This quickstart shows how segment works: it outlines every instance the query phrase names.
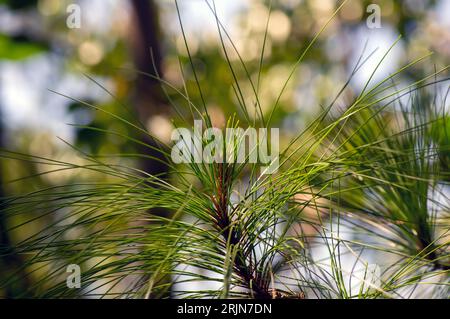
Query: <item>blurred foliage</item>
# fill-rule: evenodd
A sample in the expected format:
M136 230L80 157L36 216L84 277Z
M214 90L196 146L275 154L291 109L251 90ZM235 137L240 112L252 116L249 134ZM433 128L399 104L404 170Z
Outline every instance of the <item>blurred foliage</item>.
M36 54L41 53L47 49L41 45L33 43L26 39L14 37L7 37L3 35L0 35L0 59L13 60L20 60L25 59L31 56Z
M7 6L13 10L18 10L30 8L35 8L38 2L38 0L0 0L0 5L3 4L7 5Z

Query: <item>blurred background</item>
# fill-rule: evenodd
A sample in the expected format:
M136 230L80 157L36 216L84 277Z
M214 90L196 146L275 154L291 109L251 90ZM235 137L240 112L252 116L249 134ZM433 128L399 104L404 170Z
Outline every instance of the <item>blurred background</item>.
M185 34L203 95L198 93L173 0L0 0L0 147L62 161L82 164L77 149L89 154L108 157L153 174L166 174L167 167L153 160L137 159L131 155L143 151L138 144L132 144L118 135L122 134L138 139L148 139L101 110L88 107L77 101L84 101L134 122L138 120L155 136L167 144L176 121L175 111L171 104L180 105L185 103L174 90L168 90L169 100L165 95L158 81L142 73L156 74L183 92L185 85L193 101L199 104L203 97L215 126L224 126L227 118L236 112L238 102L231 86L232 77L225 61L213 12L204 0L180 0L178 4ZM421 63L404 74L402 81L409 83L450 63L450 0L376 0L370 1L350 0L326 29L293 75L274 115L272 125L281 128L282 138L287 139L298 133L323 105L329 104L339 91L362 53L368 54L377 49L352 80L347 95L357 94L385 52L401 34L402 38L382 65L374 80L382 78L430 51L434 52L431 63ZM268 113L299 55L340 4L333 0L226 0L216 0L217 13L252 77L257 78L268 15L270 14L259 89L263 112ZM3 157L0 161L0 197L78 181L99 181L109 178L94 172L71 170L42 175L48 168L38 163L10 161ZM0 245L8 247L26 237L24 233L5 232L11 222L0 215ZM22 263L21 256L12 254L0 260L0 275L5 276ZM373 3L381 9L380 28L369 28L367 22L371 14L366 8ZM31 284L24 276L22 281L4 291L0 291L0 296L13 296ZM245 83L246 72L239 72L235 75L242 81L243 95L251 106L252 87ZM239 63L239 56L229 50L232 63ZM98 127L97 133L82 126ZM115 154L131 154L116 159ZM20 178L35 175L31 180ZM445 91L447 86L436 87ZM119 134L102 134L107 131Z

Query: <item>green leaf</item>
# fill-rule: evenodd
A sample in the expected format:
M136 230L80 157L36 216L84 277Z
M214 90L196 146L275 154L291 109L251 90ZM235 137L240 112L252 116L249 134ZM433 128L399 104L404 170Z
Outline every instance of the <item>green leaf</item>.
M46 51L46 49L43 45L35 43L29 41L19 40L9 37L5 35L0 35L0 59L7 60L21 60L26 59L34 55L39 54Z

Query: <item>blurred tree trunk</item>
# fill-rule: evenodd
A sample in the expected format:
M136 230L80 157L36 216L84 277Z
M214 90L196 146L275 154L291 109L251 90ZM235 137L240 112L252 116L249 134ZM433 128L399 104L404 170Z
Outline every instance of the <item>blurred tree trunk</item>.
M159 32L157 7L152 0L131 0L133 11L133 20L131 42L132 52L135 66L138 71L154 75L159 74L162 78L162 58L160 40L158 41ZM144 74L137 74L133 102L140 120L145 125L151 117L156 115L169 114L168 109L159 81ZM165 178L167 177L168 167L159 161L149 159L141 160L141 168L147 173ZM141 150L146 154L164 161L164 158L160 152L146 148ZM153 138L146 135L141 137L147 144L160 148Z

